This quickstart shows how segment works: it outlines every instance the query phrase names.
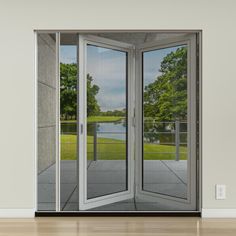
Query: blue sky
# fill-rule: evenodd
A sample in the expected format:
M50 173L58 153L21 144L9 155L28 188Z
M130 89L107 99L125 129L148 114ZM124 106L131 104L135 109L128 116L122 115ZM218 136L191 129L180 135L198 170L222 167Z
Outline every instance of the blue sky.
M98 94L96 97L100 106L102 111L113 110L117 109L118 110L125 108L126 102L126 53L114 50L98 47L92 46L88 46L87 51L87 71L93 78L93 82L98 85L100 89ZM159 68L160 70L160 64L164 57L172 51L176 51L178 47L172 47L153 51L145 52L143 57L144 59L144 85L154 82L158 75L160 75ZM61 62L66 63L77 63L77 57L76 46L61 46Z
M71 63L77 63L77 48L78 47L69 45L67 46L60 46L60 59L62 63L70 64Z
M115 109L120 110L125 108L126 100L126 53L114 50L102 48L94 46L87 46L87 71L93 78L93 82L98 85L100 89L97 98L99 104L102 111L113 110Z
M161 63L164 57L168 54L176 50L182 46L176 46L178 47L173 47L156 50L150 51L145 52L143 56L144 64L143 62L144 70L144 84L145 86L155 81L156 79L161 73L159 72Z

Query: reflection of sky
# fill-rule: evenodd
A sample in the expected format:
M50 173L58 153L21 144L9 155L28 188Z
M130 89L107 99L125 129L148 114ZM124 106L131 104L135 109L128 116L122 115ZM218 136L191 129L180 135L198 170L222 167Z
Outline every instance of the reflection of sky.
M96 95L97 99L102 111L117 109L121 109L125 108L126 100L126 53L124 52L92 46L89 45L87 48L87 72L91 75L93 79L93 83L99 86L99 92L97 96Z
M88 46L87 51L87 71L93 78L93 83L99 86L100 90L96 97L100 106L102 111L113 110L117 109L118 110L125 108L126 104L126 53L114 50L98 47L92 46ZM176 51L178 47L172 47L153 51L145 52L143 56L144 60L144 85L148 85L148 84L153 82L160 73L159 71L161 62L166 55L173 51ZM76 63L76 46L61 46L61 51L60 49L62 63Z
M156 50L145 52L143 55L143 59L144 59L143 63L144 69L143 67L144 73L143 71L144 77L144 86L145 86L155 81L156 77L160 75L161 73L159 72L161 64L162 61L165 56L170 53L177 50L177 49L181 47L170 47L172 48L167 48Z
M66 46L62 45L64 46L60 46L60 61L63 63L68 64L73 63L77 63L77 47L75 46L67 45L69 46L65 45Z

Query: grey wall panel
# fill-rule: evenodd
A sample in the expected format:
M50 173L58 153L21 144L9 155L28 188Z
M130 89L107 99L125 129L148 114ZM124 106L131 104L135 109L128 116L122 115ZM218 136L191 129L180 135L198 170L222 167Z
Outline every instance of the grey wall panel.
M43 84L39 82L38 85L38 128L55 125L56 121L56 90Z
M56 71L56 43L54 38L52 34L38 34L38 173L39 173L46 169L56 161L55 151L56 149L56 86L56 78L57 80Z
M56 73L56 45L55 41L52 37L47 34L40 34L38 37L38 65L39 63L38 72L38 81L39 81L50 86L54 88L56 87L56 81L55 77Z
M55 135L56 129L55 131L55 126L51 126L53 127L39 128L38 131L38 173L40 173L47 168L54 164L56 160L55 159L55 151L56 151L55 147L55 143L56 139Z

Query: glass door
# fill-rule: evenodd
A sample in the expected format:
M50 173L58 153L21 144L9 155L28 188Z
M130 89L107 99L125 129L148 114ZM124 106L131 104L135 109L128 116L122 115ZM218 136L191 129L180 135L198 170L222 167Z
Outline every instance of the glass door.
M79 77L78 81L79 87L79 118L78 122L79 136L78 142L79 146L79 210L86 210L128 199L133 197L133 152L131 144L133 133L133 127L131 124L134 109L132 100L133 94L131 90L132 84L134 80L131 79L132 75L133 61L133 49L132 45L94 36L86 35L79 35Z
M142 203L158 202L163 210L196 210L196 103L195 85L196 77L196 41L195 36L188 36L162 42L157 42L147 43L140 45L137 51L138 66L136 69L137 87L136 85L137 113L137 128L136 132L137 142L137 147L136 152L138 158L136 172L136 202L142 205Z

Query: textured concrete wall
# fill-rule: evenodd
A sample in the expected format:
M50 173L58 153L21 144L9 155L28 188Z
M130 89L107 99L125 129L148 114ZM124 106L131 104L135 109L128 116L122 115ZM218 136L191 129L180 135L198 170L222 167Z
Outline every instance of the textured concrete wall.
M56 49L55 40L48 34L39 34L38 41L38 173L39 173L54 163L55 163L55 159L56 141L55 137L56 127L56 109L55 111L56 103Z

